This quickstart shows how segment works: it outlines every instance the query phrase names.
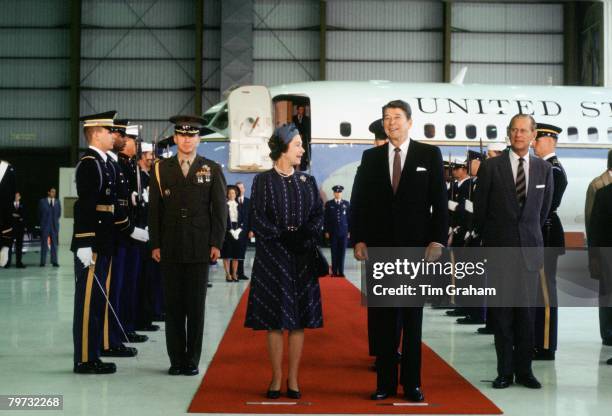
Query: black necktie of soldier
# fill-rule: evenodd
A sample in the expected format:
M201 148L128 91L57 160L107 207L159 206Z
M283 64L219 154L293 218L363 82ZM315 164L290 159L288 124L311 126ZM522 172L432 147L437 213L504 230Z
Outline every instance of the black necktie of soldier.
M516 189L517 199L520 207L522 208L525 202L526 198L526 179L524 167L524 158L520 157L519 160L519 164L517 170L516 184Z
M394 150L395 154L394 155L393 165L392 178L392 186L394 194L396 193L399 185L401 174L401 164L400 153L401 149L396 147Z

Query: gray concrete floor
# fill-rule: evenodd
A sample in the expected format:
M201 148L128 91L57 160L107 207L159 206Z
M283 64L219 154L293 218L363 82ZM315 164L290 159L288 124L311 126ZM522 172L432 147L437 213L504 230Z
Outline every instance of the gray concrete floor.
M203 356L200 364L201 374L196 377L170 377L165 374L168 367L163 330L149 334L150 342L136 345L140 351L136 358L114 359L118 367L117 374L104 376L85 376L72 374L72 324L74 280L71 255L64 246L60 250L60 268L38 268L37 253L26 254L23 261L30 266L26 269L0 269L0 394L63 394L65 415L173 415L184 414L217 347L238 302L248 283L226 283L221 266L211 269L211 280L215 286L208 291ZM536 414L541 415L608 415L612 406L612 367L605 364L606 359L612 356L612 347L603 347L599 338L597 308L564 308L560 310L559 349L556 362L534 362L534 372L543 384L543 390L534 391L516 386L500 391L492 389L487 381L495 377L495 355L492 336L475 335L475 326L459 326L442 311L426 308L424 322L424 341L469 381L478 388L508 415ZM347 252L347 277L359 287L358 265ZM15 411L17 415L41 414L37 412ZM248 337L245 337L245 350L248 350ZM12 412L0 411L2 415Z

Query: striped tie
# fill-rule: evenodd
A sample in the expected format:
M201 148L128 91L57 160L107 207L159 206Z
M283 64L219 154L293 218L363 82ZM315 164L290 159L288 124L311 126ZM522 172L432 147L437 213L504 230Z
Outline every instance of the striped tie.
M526 196L526 178L523 164L525 160L521 157L519 159L519 163L517 171L516 182L516 189L517 199L521 210L525 202Z

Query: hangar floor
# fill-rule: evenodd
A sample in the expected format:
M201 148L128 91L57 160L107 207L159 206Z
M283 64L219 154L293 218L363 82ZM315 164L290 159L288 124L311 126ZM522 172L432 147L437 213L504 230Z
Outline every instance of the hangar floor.
M60 248L60 268L38 268L37 252L26 254L23 261L30 266L26 269L0 269L0 394L63 394L65 415L177 415L185 412L218 345L235 307L248 283L226 284L221 267L214 267L210 274L214 285L208 292L203 354L200 365L201 373L198 377L170 377L165 374L168 367L163 330L149 334L149 342L137 345L140 354L135 358L114 359L118 367L117 374L108 376L80 376L72 373L72 336L73 290L72 257L66 248ZM507 415L535 414L542 415L605 415L612 409L612 367L604 363L612 354L612 348L600 345L597 308L562 308L559 314L560 330L557 360L553 362L534 362L534 372L543 385L543 389L534 391L518 386L494 391L487 380L495 378L495 355L492 336L476 335L474 326L459 326L442 311L426 308L423 340L462 375L494 402ZM352 282L359 285L357 263L347 255L347 274ZM372 372L372 389L376 379ZM20 411L21 416L30 412Z

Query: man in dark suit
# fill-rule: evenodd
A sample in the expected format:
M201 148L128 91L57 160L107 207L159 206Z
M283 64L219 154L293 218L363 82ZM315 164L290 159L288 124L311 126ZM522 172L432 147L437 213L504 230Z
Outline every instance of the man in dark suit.
M253 237L253 233L250 227L250 199L245 196L246 190L243 182L236 182L236 186L240 193L239 197L237 198L239 214L239 217L243 219L244 228L245 228L244 232L240 233L239 238L242 253L245 253L248 245L249 240ZM244 274L244 259L238 261L237 275L239 280L249 280L249 277Z
M0 267L4 267L8 262L9 252L9 248L12 244L13 235L11 211L12 204L16 190L16 177L14 167L4 160L0 160Z
M203 120L196 116L175 116L169 119L175 126L174 140L177 145L177 156L156 162L150 184L149 203L149 228L153 259L160 262L166 302L166 343L171 365L168 371L170 375L195 375L199 373L198 365L200 358L203 338L205 301L209 267L209 263L218 260L226 230L227 212L225 179L220 166L211 160L197 155L197 147Z
M563 226L557 212L568 184L567 176L564 169L555 153L558 136L562 129L553 125L538 123L536 138L534 144L534 150L536 155L552 165L554 188L552 202L548 216L542 230L546 249L544 259L544 269L541 275L542 283L539 288L540 292L538 296L548 304L535 310L535 345L534 360L554 360L557 347L558 312L557 305L557 288L556 279L558 256L565 254L565 243Z
M306 109L303 104L299 104L296 109L296 115L292 119L299 132L303 142L303 146L305 150L305 153L300 164L300 170L307 170L309 163L311 159L311 148L310 144L311 132L310 134L311 129L310 118L306 114Z
M529 154L529 148L536 135L536 123L530 115L518 114L512 118L508 130L512 147L501 156L483 161L478 172L478 186L475 197L475 227L477 234L481 236L483 247L492 248L487 250L487 278L491 280L491 287L496 287L499 297L491 300L496 307L491 308L497 357L497 368L498 376L493 383L493 388L506 388L515 381L529 388L542 388L533 374L531 367L534 344L534 332L533 309L539 278L539 271L544 262L542 228L548 215L553 195L553 176L550 164Z
M383 124L390 143L364 151L359 169L354 182L351 201L352 212L351 225L351 234L355 244L354 252L356 260L366 260L368 247L423 247L428 261L438 260L447 239L448 223L447 192L443 177L443 163L440 150L436 147L420 143L409 138L409 134L412 123L410 106L405 101L393 100L383 107ZM377 388L371 399L380 400L396 394L398 382L397 375L396 327L398 308L380 308L375 315L377 339L375 351L377 355ZM403 386L405 398L412 401L423 401L424 397L421 391L421 341L423 308L419 307L399 308L402 322L403 338L400 382Z
M600 297L599 304L600 308L612 308L612 184L609 184L596 192L590 215L589 227L590 245L590 249L593 253L592 261L597 263L595 266L600 273L599 293ZM612 366L612 357L606 363Z
M15 244L16 268L26 268L22 261L23 249L23 242L25 229L24 212L24 208L21 202L21 194L16 191L11 216L12 214L12 221L13 233ZM10 267L12 256L12 246L9 252L9 258L6 267Z
M38 207L38 213L41 235L41 249L40 266L45 267L48 248L47 244L50 239L51 262L54 267L59 267L57 256L59 229L59 219L61 215L61 203L56 197L56 188L50 188L47 197L40 200Z

